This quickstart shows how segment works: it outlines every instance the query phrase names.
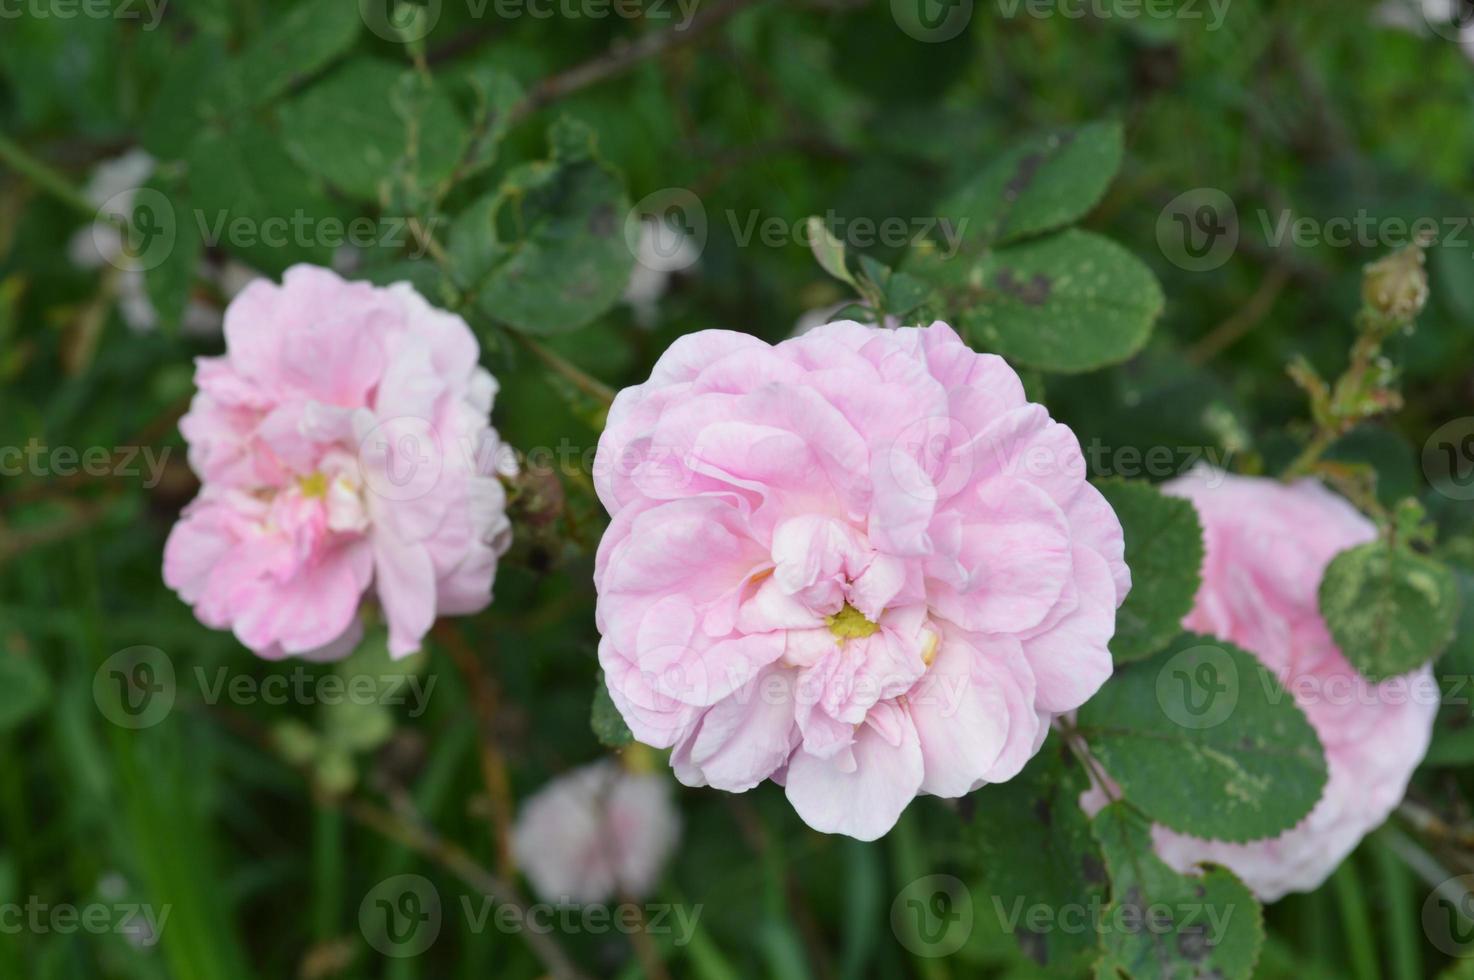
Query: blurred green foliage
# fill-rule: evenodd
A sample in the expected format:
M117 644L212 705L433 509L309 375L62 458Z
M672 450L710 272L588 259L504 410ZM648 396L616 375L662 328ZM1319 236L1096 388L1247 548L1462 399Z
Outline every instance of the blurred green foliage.
M1441 666L1451 698L1412 798L1450 819L1437 827L1406 816L1366 843L1327 887L1269 908L1256 977L1432 976L1451 959L1422 929L1431 872L1474 868L1468 834L1474 533L1469 504L1430 492L1420 460L1431 431L1474 412L1474 67L1455 42L1383 24L1378 5L1350 0L1232 0L1215 30L1208 5L1181 0L1176 18L1007 14L1002 0L979 2L955 39L925 44L901 30L888 2L702 3L689 37L622 62L623 53L682 22L678 4L649 2L645 18L497 16L497 5L432 1L434 28L410 45L377 34L348 0L174 0L161 7L113 0L114 16L59 16L62 0L4 6L0 47L0 446L170 450L156 487L139 472L78 479L49 470L0 475L0 904L140 904L171 910L159 944L111 932L0 932L0 975L37 978L538 977L544 970L520 936L462 928L463 883L344 815L333 794L348 788L411 804L442 835L494 867L496 815L477 748L488 738L502 749L514 799L622 737L589 724L597 678L590 576L601 516L585 475L603 408L574 371L556 372L504 327L540 334L546 352L614 389L638 381L675 336L714 326L782 340L803 313L855 298L816 262L799 233L810 214L842 227L897 218L909 228L968 210L1000 246L1014 233L1052 233L1011 247L1036 252L1078 235L1120 262L1134 314L1083 304L1071 342L1041 353L973 311L972 339L1035 366L1084 372L1030 375L1031 392L1078 433L1095 476L1164 479L1206 455L1246 472L1278 472L1308 435L1305 400L1284 371L1293 356L1336 378L1354 337L1363 266L1403 243L1388 231L1431 216L1442 233L1428 260L1432 295L1415 331L1387 342L1407 407L1342 436L1328 457L1375 467L1379 499L1425 496L1466 601L1457 641ZM91 223L84 208L17 163L16 149L76 190L96 165L140 145L159 161L151 184L182 215L332 219L454 216L429 232L447 252L448 272L412 233L358 250L359 275L411 279L438 301L479 299L485 360L501 382L495 422L511 445L568 460L548 487L520 487L519 544L499 574L495 605L429 646L423 671L441 680L422 717L333 717L319 706L211 699L216 672L258 681L292 668L318 679L337 667L259 662L226 634L207 631L159 580L161 542L195 488L174 423L191 393L192 357L219 352L219 336L179 328L188 300L222 303L198 270L228 254L265 274L334 255L320 239L251 245L188 219L146 288L164 326L136 332L119 315L114 271L74 265L68 243ZM1045 972L994 912L980 811L1075 778L1033 771L1027 784L986 789L957 804L920 800L888 839L869 845L809 832L771 785L742 796L684 791L685 842L658 897L703 908L690 944L653 937L671 977L1039 976ZM673 187L696 195L707 227L699 263L674 275L651 320L617 299L632 264L622 242L628 205ZM385 960L363 940L358 900L379 881L409 871L433 877L449 924L428 954ZM1102 143L1057 176L1024 230L977 204L1030 139L1089 123ZM974 887L973 929L950 958L918 956L893 921L892 902L912 882L943 870ZM176 673L176 706L160 724L134 731L105 718L93 686L114 653L142 645L164 650ZM1214 269L1185 269L1163 245L1172 200L1203 187L1228 195L1238 244ZM625 935L560 937L591 975L641 975ZM1287 231L1297 219L1358 221L1387 233L1347 244ZM488 721L451 646L459 642L496 678L497 710ZM847 252L935 283L902 244L848 244ZM565 72L592 65L604 74L571 88ZM750 231L772 218L784 229L775 243ZM708 31L698 18L743 8Z

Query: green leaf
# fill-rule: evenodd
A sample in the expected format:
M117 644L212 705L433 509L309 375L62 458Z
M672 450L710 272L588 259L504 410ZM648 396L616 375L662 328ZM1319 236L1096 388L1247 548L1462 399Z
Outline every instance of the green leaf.
M1125 538L1125 560L1132 573L1132 589L1116 615L1116 632L1109 645L1117 664L1138 660L1157 652L1179 634L1181 621L1190 611L1200 583L1204 552L1203 533L1195 508L1189 500L1167 496L1145 482L1108 479L1095 482L1121 522Z
M51 698L51 687L48 677L33 657L7 652L0 656L0 732L5 732L25 722L44 708Z
M304 0L274 15L265 30L214 76L204 100L213 115L226 116L240 110L267 103L308 78L351 47L359 35L362 24L358 4L335 0Z
M1102 849L1111 884L1111 901L1104 913L1101 938L1102 952L1095 974L1101 980L1184 980L1190 978L1245 980L1252 976L1264 938L1263 910L1249 889L1226 868L1210 867L1200 876L1179 874L1160 860L1153 851L1150 823L1119 802L1097 813L1091 827Z
M611 699L602 670L598 676L598 681L591 706L590 721L593 732L602 744L611 748L621 748L633 742L633 735Z
M377 59L365 58L350 62L280 109L284 146L297 162L347 194L388 205L395 185L408 185L409 196L418 201L432 186L451 175L465 148L469 135L450 97L417 73Z
M203 243L192 205L177 181L154 176L144 187L164 196L173 212L174 241L166 257L159 264L148 269L145 275L145 285L149 299L157 314L160 326L164 331L173 332L178 330L194 285L196 270L203 253ZM137 200L141 204L148 201L151 195L140 193Z
M1096 944L1093 930L1061 928L1065 923L1037 918L1040 908L1057 911L1076 902L1094 909L1105 896L1105 867L1079 799L1089 785L1085 772L1058 736L1051 733L1042 748L1019 775L1006 782L983 788L973 798L976 808L964 837L971 844L992 909L979 909L980 914L993 914L1032 959L1044 966L1068 963Z
M1041 135L1016 146L992 162L982 173L948 198L937 213L950 222L955 233L963 238L967 250L976 254L987 248L1058 228L1082 217L1097 204L1121 166L1123 147L1122 125L1114 121L1089 124L1078 128Z
M346 225L343 210L323 196L303 171L288 157L273 135L253 123L228 132L206 129L197 136L189 150L189 195L197 212L179 219L196 221L207 246L221 245L264 274L275 275L296 262L329 265L337 238L327 233L336 229L340 238Z
M512 110L524 99L524 93L519 83L508 72L478 67L467 74L465 80L472 92L475 105L471 135L459 176L464 179L487 168L495 161L499 145L510 124Z
M1429 750L1424 760L1424 765L1451 766L1474 763L1474 570L1456 564L1454 571L1460 595L1460 615L1455 641L1439 660L1436 667L1442 697Z
M355 272L351 278L372 282L377 285L385 286L400 282L410 282L420 294L436 305L449 307L454 305L453 296L446 293L448 288L453 295L442 269L432 261L410 259L363 267Z
M948 258L939 252L917 252L907 271L928 281L939 291L941 303L972 341L1019 364L1057 372L1081 372L1124 361L1142 348L1164 303L1162 291L1150 269L1128 251L1109 239L1074 228L1050 236L1014 245L973 258L961 254Z
M1369 680L1378 681L1404 674L1435 658L1452 641L1459 610L1456 580L1446 564L1378 539L1338 554L1325 571L1319 590L1320 609L1335 641L1352 665Z
M805 220L812 253L819 264L829 275L856 288L858 284L846 265L846 251L845 244L832 234L819 216L811 216Z
M511 172L497 193L470 206L452 226L450 239L451 270L458 284L474 296L477 306L494 319L533 334L567 333L586 324L619 301L635 259L624 239L622 223L629 207L621 179L595 156L593 132L584 124L561 118L550 130L551 160L524 165Z
M1154 820L1180 832L1204 838L1238 842L1274 836L1294 826L1315 806L1327 779L1326 762L1315 732L1294 700L1254 657L1234 645L1185 632L1168 649L1151 659L1123 667L1077 714L1078 729L1127 799Z
M140 139L144 147L157 158L165 160L179 159L185 155L194 136L206 124L208 107L206 100L215 74L224 70L224 49L217 38L201 36L176 52L167 68L143 122Z

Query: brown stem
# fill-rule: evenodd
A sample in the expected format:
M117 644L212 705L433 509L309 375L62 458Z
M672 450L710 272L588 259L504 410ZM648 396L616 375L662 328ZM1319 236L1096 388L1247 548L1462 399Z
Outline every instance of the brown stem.
M524 100L513 109L510 115L511 122L515 123L558 100L622 73L644 60L693 42L744 9L763 0L718 0L714 5L699 13L687 25L645 34L632 41L618 41L601 56L544 79L535 85Z
M630 933L631 941L645 977L649 980L670 980L670 976L656 946L649 933L642 904L632 896L626 894L621 896L621 900L626 906L634 909L638 920L637 927Z
M423 824L415 823L362 799L350 799L343 802L343 811L360 824L418 853L437 864L469 886L500 904L516 907L526 916L527 904L513 883L484 868L461 847L440 837ZM552 976L565 980L583 980L583 976L550 934L525 929L521 935Z
M32 549L64 540L88 529L105 517L116 497L110 495L77 504L66 516L52 523L19 531L9 531L0 524L0 567L12 559Z
M506 762L497 739L495 727L499 700L495 685L482 668L479 658L454 627L443 621L434 625L432 634L451 655L467 682L480 728L479 746L482 775L490 801L498 870L504 878L515 878L516 869L510 844L513 816L512 797Z
M1286 265L1275 265L1244 306L1219 324L1187 350L1186 359L1194 365L1202 365L1218 355L1248 334L1263 321L1291 278L1291 271Z
M586 373L538 341L510 327L507 332L547 366L570 382L578 389L606 406L612 405L615 395L614 390Z

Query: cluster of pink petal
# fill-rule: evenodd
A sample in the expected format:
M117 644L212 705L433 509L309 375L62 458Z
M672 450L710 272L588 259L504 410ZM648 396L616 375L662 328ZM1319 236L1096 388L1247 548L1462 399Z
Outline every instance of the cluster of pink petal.
M539 896L548 902L597 903L615 896L641 899L652 892L680 837L680 816L673 802L669 778L655 773L630 773L606 759L561 775L526 800L517 817L511 841L514 856Z
M952 798L1015 775L1038 749L1053 716L1083 704L1112 672L1107 643L1129 584L1119 520L1089 483L1077 439L1027 398L1017 375L1000 358L971 351L946 324L886 331L841 321L773 346L746 334L710 330L681 338L664 354L646 383L619 393L594 462L597 490L613 519L596 557L600 658L612 698L639 741L673 750L674 773L685 783L742 792L770 778L782 785L801 818L817 829L871 840L885 833L918 792Z
M1302 823L1276 838L1241 844L1196 839L1155 826L1155 847L1166 862L1184 872L1200 861L1226 865L1263 899L1270 902L1291 891L1311 891L1320 885L1368 832L1382 823L1401 799L1411 776L1427 749L1438 702L1438 688L1427 665L1410 676L1373 685L1358 675L1335 645L1319 612L1318 589L1324 570L1336 553L1375 538L1375 527L1351 505L1312 480L1286 485L1270 479L1237 477L1202 468L1165 486L1167 492L1192 500L1204 525L1206 549L1202 585L1183 627L1229 641L1256 655L1286 686L1317 732L1325 750L1330 775L1322 798Z
M432 307L406 282L384 288L344 280L327 269L300 265L287 271L281 286L260 279L241 292L225 313L226 354L197 360L197 393L180 426L202 488L168 538L163 576L208 627L233 630L242 643L264 657L346 655L360 635L359 603L370 589L383 609L395 657L414 652L438 614L473 613L488 604L497 561L509 542L504 490L496 475L506 456L488 420L496 383L478 364L479 346L463 319Z

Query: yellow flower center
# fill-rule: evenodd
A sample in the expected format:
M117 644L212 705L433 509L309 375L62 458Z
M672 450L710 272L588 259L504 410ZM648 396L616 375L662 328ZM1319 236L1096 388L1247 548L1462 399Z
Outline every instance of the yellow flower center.
M826 621L834 637L839 640L870 638L879 628L877 624L867 619L860 611L846 602L837 614L826 617Z
M301 493L305 498L314 499L324 497L328 491L329 482L326 476L320 472L314 472L308 475L298 478L298 486Z

